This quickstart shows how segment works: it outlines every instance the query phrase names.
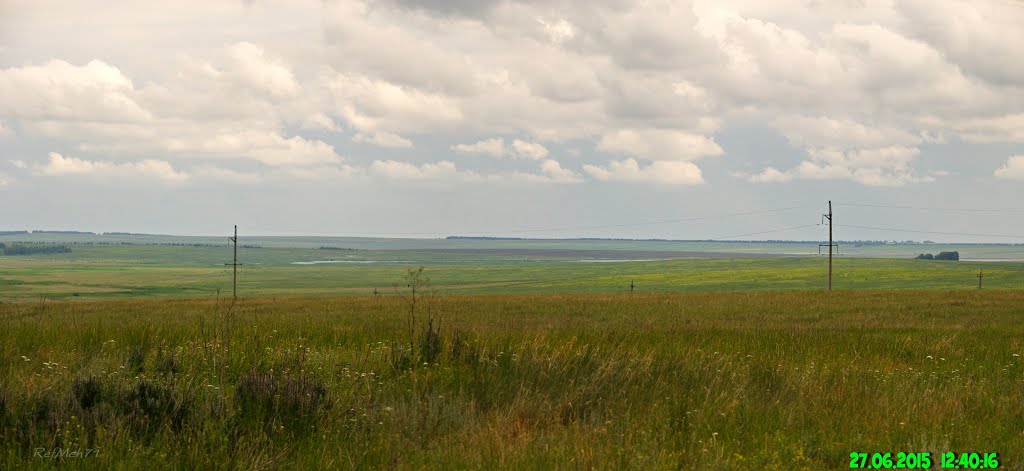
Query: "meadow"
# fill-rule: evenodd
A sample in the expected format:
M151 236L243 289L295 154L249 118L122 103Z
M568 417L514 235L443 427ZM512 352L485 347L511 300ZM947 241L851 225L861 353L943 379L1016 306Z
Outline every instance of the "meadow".
M680 293L523 295L440 295L421 290L412 309L411 294L310 299L176 300L17 303L0 305L0 468L12 469L67 465L82 468L268 469L394 468L809 469L849 467L850 452L931 452L937 469L939 452L997 452L1005 469L1024 468L1024 397L1022 292L1006 290ZM99 449L93 456L57 459L35 456L37 449Z
M240 300L231 301L230 250L220 245L71 244L72 253L0 257L0 469L71 467L82 469L494 469L848 469L851 453L931 452L934 470L943 452L999 453L1001 468L1024 469L1024 379L1019 358L1024 352L1024 264L1016 262L947 262L846 256L835 258L835 292L825 292L827 257L808 256L800 244L752 245L731 255L719 253L730 246L597 241L553 242L434 241L275 239L262 247L241 249ZM1016 245L960 248L1015 259ZM637 255L674 251L689 258L632 261ZM977 289L977 272L984 269L984 290ZM870 250L911 250L919 247L875 247ZM151 242L196 243L194 238Z
M756 244L676 243L621 241L475 241L269 238L253 241L268 244L259 248L240 248L239 293L251 297L366 295L391 291L404 270L424 265L430 272L434 287L447 294L607 293L634 290L640 292L787 290L819 289L827 286L827 256L816 256L816 244ZM124 241L115 237L82 241L79 235L68 243L72 253L0 257L0 302L35 302L42 298L54 300L81 300L147 298L219 298L231 292L231 249L225 245L139 245L113 245ZM976 289L979 270L985 270L984 286L995 289L1024 288L1024 262L959 261L955 262L913 260L913 255L922 251L959 250L963 257L1024 259L1024 246L917 245L861 247L865 256L842 255L834 260L834 286L839 289ZM195 237L150 241L151 243L214 244L212 240ZM905 255L901 259L885 256L893 250ZM321 250L322 245L353 250Z

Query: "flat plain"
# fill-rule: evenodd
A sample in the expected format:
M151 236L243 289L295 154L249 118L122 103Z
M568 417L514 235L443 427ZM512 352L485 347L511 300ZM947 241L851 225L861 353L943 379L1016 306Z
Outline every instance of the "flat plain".
M618 251L585 260L579 253L489 253L486 242L454 252L441 247L394 247L408 242L382 241L352 250L319 249L339 241L310 241L306 246L241 249L240 301L230 301L230 251L224 246L78 244L67 254L0 258L0 469L72 466L80 468L269 469L395 468L804 469L849 468L851 453L931 452L934 470L943 452L998 453L1002 468L1024 469L1024 374L1019 356L1024 354L1024 264L1008 262L942 262L846 256L835 259L835 292L824 291L826 258L797 253L811 246L767 245L746 253L775 253L784 257L683 258L634 262L630 251L666 251L666 246L554 246L558 250ZM100 450L87 457L39 458L40 450ZM1016 247L959 247L960 252L1002 251L998 258L1013 258ZM500 249L540 250L520 241ZM985 288L978 290L976 274L983 268ZM702 251L723 252L721 246L708 244Z

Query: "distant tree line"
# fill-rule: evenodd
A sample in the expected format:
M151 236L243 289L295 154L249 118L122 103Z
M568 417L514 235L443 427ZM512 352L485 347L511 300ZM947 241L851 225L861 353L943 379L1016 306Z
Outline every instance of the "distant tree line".
M0 231L0 235L19 235L28 234L28 231Z
M120 245L143 246L170 246L193 247L226 247L230 244L196 243L166 242L148 242L142 243L138 242L118 241L68 241L61 244L78 245ZM55 242L16 241L13 243L42 244L55 244ZM258 249L264 248L259 245L240 245L239 248Z
M932 254L921 254L916 257L916 259L925 260L934 260L959 261L959 255L958 251L954 251L950 252L941 252L938 254L933 256Z
M14 245L8 246L0 242L0 250L2 250L3 255L25 255L48 254L71 253L71 249L69 247L61 245L42 245L36 246Z
M322 250L343 251L355 251L356 249L351 248L347 248L328 246L322 246L317 250Z

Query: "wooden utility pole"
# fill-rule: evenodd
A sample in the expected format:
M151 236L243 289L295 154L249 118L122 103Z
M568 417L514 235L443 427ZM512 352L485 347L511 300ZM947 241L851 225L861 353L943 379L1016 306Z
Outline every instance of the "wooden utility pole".
M238 245L237 243L238 239L237 232L237 224L234 227L234 237L229 238L233 243L233 263L231 264L233 268L233 299L237 301L237 265L238 267L237 252Z
M829 251L828 258L828 288L830 292L832 288L833 258L833 248L835 248L835 253L838 253L838 245L833 243L833 217L831 201L829 201L829 210L828 214L823 215L823 220L827 218L829 229L829 242L827 245ZM819 244L819 256L821 247L827 246L826 244Z
M980 268L979 273L977 276L979 281L978 284L978 289L982 289L983 271L983 269L981 269Z
M635 286L634 282L635 281L631 280L630 287L630 293L633 293Z

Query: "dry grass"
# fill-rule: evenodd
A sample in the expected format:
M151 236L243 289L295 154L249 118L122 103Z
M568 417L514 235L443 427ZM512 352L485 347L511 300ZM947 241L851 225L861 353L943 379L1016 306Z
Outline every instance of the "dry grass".
M1021 292L868 291L598 295L454 296L435 306L442 329L420 320L419 337L409 349L408 305L398 297L247 300L232 308L209 301L174 300L0 305L0 468L72 465L85 468L466 468L589 468L812 469L848 467L850 452L934 452L956 451L999 452L1004 467L1021 469L1024 444L1024 382L1019 355L1024 354ZM99 456L43 460L33 454L39 448L100 448ZM395 348L403 348L409 364L397 366Z

